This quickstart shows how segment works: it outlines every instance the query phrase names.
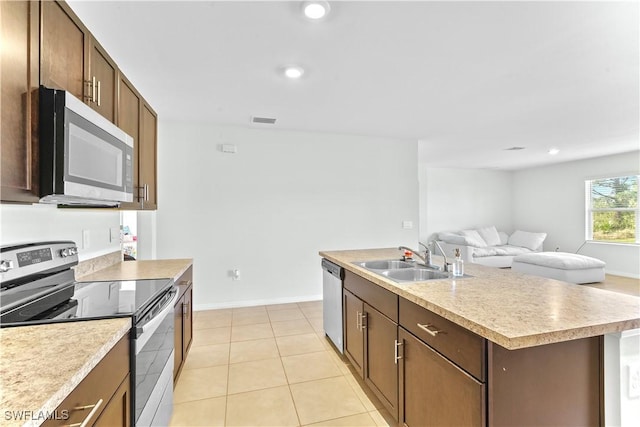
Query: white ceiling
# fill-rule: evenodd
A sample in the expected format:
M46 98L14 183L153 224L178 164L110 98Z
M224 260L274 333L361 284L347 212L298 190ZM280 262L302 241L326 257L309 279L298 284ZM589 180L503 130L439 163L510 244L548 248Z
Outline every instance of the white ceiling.
M271 128L404 138L423 141L420 161L434 167L496 168L510 170L640 149L639 2L574 2L332 1L330 15L321 22L310 22L300 15L300 2L198 1L128 2L68 0L70 5L163 119L183 120L248 126L252 115L278 118ZM291 62L303 66L306 74L296 82L281 76L280 67ZM552 146L561 150L557 157L546 154ZM513 146L527 147L522 151L504 151Z

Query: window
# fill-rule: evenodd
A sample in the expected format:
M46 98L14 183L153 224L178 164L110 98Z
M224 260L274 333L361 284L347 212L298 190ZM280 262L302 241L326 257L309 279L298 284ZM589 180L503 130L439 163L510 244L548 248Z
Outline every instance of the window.
M639 195L638 190L639 175L629 175L620 177L606 178L586 181L587 211L587 221L586 240L621 243L640 243L639 233L640 229L639 223L640 219L638 204Z

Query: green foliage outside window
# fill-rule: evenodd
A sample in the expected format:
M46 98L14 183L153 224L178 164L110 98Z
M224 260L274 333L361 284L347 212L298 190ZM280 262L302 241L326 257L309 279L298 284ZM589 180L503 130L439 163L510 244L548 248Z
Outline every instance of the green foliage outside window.
M593 240L623 243L636 243L636 230L638 222L638 175L602 179L590 181L590 204L592 235Z

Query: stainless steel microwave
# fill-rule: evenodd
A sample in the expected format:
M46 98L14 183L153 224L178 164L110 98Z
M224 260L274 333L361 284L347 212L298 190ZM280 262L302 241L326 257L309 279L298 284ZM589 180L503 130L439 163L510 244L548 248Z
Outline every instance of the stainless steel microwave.
M117 206L122 202L133 202L133 138L78 99L65 91L40 87L39 120L40 202L67 205L96 206Z

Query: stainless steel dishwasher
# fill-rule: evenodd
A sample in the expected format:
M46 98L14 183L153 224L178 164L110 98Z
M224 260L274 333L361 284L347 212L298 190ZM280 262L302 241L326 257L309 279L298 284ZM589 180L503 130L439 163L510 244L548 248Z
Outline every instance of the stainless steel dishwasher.
M343 339L343 326L342 289L344 276L344 272L343 268L323 258L322 260L323 286L323 325L325 333L330 339L338 350L342 353L344 352Z

